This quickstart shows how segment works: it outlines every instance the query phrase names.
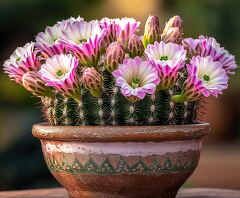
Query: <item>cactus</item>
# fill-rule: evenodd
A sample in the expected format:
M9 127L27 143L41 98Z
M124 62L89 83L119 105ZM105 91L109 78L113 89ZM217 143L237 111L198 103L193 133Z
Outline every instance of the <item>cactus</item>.
M195 114L195 109L189 107L190 103L186 102L181 105L175 103L170 99L173 91L172 89L161 91L153 95L146 97L142 100L133 103L123 96L121 94L118 87L113 86L109 92L110 93L102 93L102 96L98 98L93 97L87 89L83 89L80 102L70 99L64 99L58 94L55 99L50 99L50 105L49 100L45 101L43 97L42 102L44 115L48 115L44 118L52 125L78 125L82 126L89 125L150 125L175 124L187 124L195 122L194 116L189 116ZM183 114L187 112L187 117ZM185 104L189 104L186 107ZM178 115L182 113L182 116Z
M52 27L48 27L46 31L38 34L36 38L36 43L31 42L21 48L17 48L11 57L4 64L4 69L11 79L23 86L35 96L40 98L44 117L48 124L56 126L61 125L76 125L80 126L93 125L162 125L191 124L196 122L204 113L205 98L211 95L216 96L221 93L227 86L228 77L237 66L234 57L218 44L215 39L201 36L197 39L183 39L182 19L178 15L170 19L161 33L159 26L159 19L155 16L149 16L145 26L145 31L142 37L138 35L139 23L133 18L113 19L104 18L100 21L85 22L82 18L63 20Z

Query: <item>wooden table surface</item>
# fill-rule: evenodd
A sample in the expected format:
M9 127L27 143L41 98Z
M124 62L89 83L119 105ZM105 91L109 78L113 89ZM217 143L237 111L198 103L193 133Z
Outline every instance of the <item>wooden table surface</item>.
M240 198L240 191L232 190L213 189L203 188L190 188L188 189L182 189L178 192L177 198ZM0 192L0 198L68 198L68 196L66 192L63 188L55 188L53 189L44 189L32 190L14 191L10 191Z

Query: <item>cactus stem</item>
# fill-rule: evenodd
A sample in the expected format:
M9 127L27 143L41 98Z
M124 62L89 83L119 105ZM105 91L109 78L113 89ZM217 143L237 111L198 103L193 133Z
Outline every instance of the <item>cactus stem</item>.
M148 122L150 125L154 123L156 120L156 95L154 94L150 96L151 103L150 106L150 117L148 118Z
M53 118L53 122L55 126L58 124L57 115L57 111L58 99L56 94L55 97L55 98L53 102L53 112L52 110Z
M112 90L111 106L111 114L110 112L111 117L112 121L111 119L112 125L116 125L117 124L116 119L116 98L118 91L118 87L114 86Z
M174 124L176 123L175 116L175 107L176 109L175 105L176 106L174 102L170 100L169 103L169 114L168 118L169 124ZM174 93L173 89L169 89L169 97L170 95L169 99L170 98L172 97Z
M78 103L78 115L79 119L78 124L79 124L83 126L85 126L87 123L85 117L85 113L83 105L83 98L84 92L83 87L80 92L80 99Z
M105 124L104 119L103 103L103 100L100 96L97 101L99 106L98 117L99 115L100 125L104 125Z
M136 124L136 120L135 107L135 103L131 103L131 105L129 107L129 114L127 122L131 125L135 125Z
M63 121L62 121L64 125L70 125L70 123L71 125L70 120L68 116L68 101L69 99L68 98L64 98L63 101L63 107L62 111Z
M187 101L185 101L184 104L183 116L181 117L183 117L182 122L182 124L185 124L189 121L187 120L188 118L189 113L188 110L189 105Z
M47 120L50 125L51 125L55 124L53 122L53 111L52 104L53 100L51 98L47 97L41 97L41 100L43 105L43 109L45 120Z

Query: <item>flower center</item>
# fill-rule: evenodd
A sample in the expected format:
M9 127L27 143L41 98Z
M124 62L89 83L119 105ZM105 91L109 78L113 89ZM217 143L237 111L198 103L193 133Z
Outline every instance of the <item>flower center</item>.
M131 83L131 87L134 88L135 88L139 87L140 79L138 78L133 78Z
M87 39L80 39L79 42L80 44L84 42L87 42Z
M21 57L17 57L16 60L17 62L21 60Z
M58 70L56 73L57 77L60 77L64 75L64 74L62 70Z
M160 59L162 61L167 61L168 60L168 56L161 56Z
M204 74L203 79L208 82L209 80L210 82L210 77L207 75L205 75Z

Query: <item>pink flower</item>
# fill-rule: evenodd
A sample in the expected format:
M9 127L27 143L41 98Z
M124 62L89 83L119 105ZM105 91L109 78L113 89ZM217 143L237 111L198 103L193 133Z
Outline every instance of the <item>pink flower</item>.
M96 66L98 62L100 54L100 48L101 42L105 34L105 31L101 29L98 22L96 21L85 22L83 21L76 21L76 22L69 24L65 30L63 30L62 38L61 39L61 43L65 44L67 49L71 50L78 59L81 64L87 66Z
M116 80L116 85L120 87L121 89L121 93L128 98L133 101L135 101L139 99L143 99L146 95L147 94L154 94L156 90L156 86L160 83L160 79L158 75L157 69L153 66L147 61L143 61L140 57L136 57L133 59L125 59L123 63L119 65L118 69L112 72L112 73Z
M76 69L78 65L78 60L73 56L71 54L67 55L59 54L61 55L56 55L46 60L46 63L41 66L40 72L43 79L46 83L46 85L53 87L63 94L64 96L69 98L73 98L77 101L81 100L80 99L80 90L79 81L77 76Z
M63 21L58 21L55 25L61 28L61 29L65 29L68 25L69 24L71 24L75 22L84 21L84 18L83 18L79 16L77 18L71 17L69 19L61 20Z
M214 61L219 61L224 69L226 70L227 74L234 74L233 70L237 68L235 57L222 47L220 45L213 37L209 37L200 36L199 39L190 39L192 38L185 39L183 40L183 44L187 50L190 55L199 55L203 57L210 56L212 57Z
M228 77L225 70L222 67L220 62L216 61L215 62L211 56L204 57L196 56L198 57L193 57L191 61L187 66L188 73L188 77L184 85L182 93L179 95L175 95L172 99L176 102L193 101L197 100L203 95L208 98L211 94L217 98L218 94L222 94L222 90L226 89L228 85L227 86L228 81Z
M101 44L104 51L105 51L105 50L112 42L117 40L116 31L116 25L113 19L106 18L102 18L99 22L99 25L101 29L105 31L105 35L103 39Z
M46 59L55 55L60 54L65 54L66 52L65 46L63 44L59 43L54 44L40 43L36 43L36 47L37 51L41 53L42 57L42 59Z
M60 54L65 52L65 47L63 44L59 43L59 40L62 35L62 31L66 28L67 24L74 19L69 20L65 20L61 22L59 22L53 26L51 28L50 26L46 27L45 32L40 32L36 37L36 47L38 50L42 55L44 59L46 59L57 54Z
M180 70L184 65L186 57L186 52L182 46L173 43L155 42L154 45L148 45L146 50L145 51L146 55L148 59L158 70L160 75L161 81L161 82L158 88L161 89L166 89L173 86L177 80L179 68Z
M42 43L53 44L58 43L59 40L62 34L62 32L63 28L59 25L55 25L52 27L48 26L47 28L46 26L45 32L40 32L36 37L36 42L38 43Z
M132 35L137 33L139 30L140 22L138 22L133 18L125 18L127 17L120 19L114 19L114 23L116 24L116 31L117 41L118 41L122 44L125 49L127 48L129 39Z
M199 39L187 38L186 38L182 40L182 44L187 51L188 55L191 57L195 56L200 55L200 49L199 51L200 43Z
M37 43L54 44L58 43L60 38L61 38L63 31L63 30L67 28L67 26L76 22L80 22L84 21L83 18L80 17L76 18L71 17L71 18L57 22L56 24L51 27L49 26L46 27L45 32L40 32L36 37L36 41Z
M35 43L31 42L32 43L28 43L22 47L18 47L10 57L10 59L6 60L4 63L3 67L4 71L8 74L10 78L20 84L22 84L22 78L25 73L29 71L36 71L39 69L40 65L38 58L34 49L35 45Z
M136 34L139 30L139 28L140 22L137 22L135 19L131 18L125 18L127 17L120 19L119 18L115 19L104 18L99 22L101 29L105 30L106 32L106 36L104 40L113 41L117 41L123 45L124 49L127 49L128 45L129 38L134 34Z

